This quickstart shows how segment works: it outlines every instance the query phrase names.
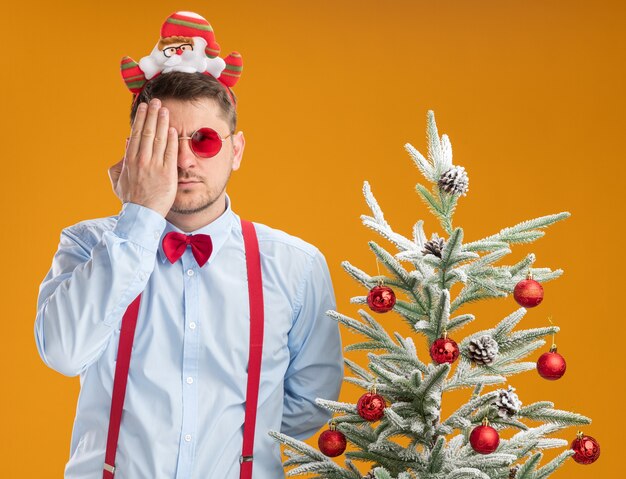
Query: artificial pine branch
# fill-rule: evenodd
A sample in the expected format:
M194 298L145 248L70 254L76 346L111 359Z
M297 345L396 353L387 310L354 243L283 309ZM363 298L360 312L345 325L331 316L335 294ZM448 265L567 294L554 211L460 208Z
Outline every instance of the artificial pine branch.
M477 469L473 468L462 467L451 472L444 477L447 479L492 479L488 475Z
M543 231L538 231L538 229L547 227L559 221L561 221L572 215L568 211L555 214L549 215L522 222L512 227L505 228L496 234L485 238L485 240L500 241L506 242L507 244L529 242L525 240L519 241L520 235L531 233L539 234L540 235L530 241L537 239L545 234Z
M534 479L544 479L548 477L552 473L558 469L566 460L575 453L571 449L563 452L558 456L544 466L538 469L535 474Z

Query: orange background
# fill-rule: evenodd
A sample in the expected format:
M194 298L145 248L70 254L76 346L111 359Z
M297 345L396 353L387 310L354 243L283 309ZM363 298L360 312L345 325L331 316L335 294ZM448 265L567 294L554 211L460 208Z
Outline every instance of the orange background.
M244 55L244 76L235 89L240 101L240 124L248 142L241 170L233 176L229 189L235 211L243 217L283 229L318 246L325 253L335 285L339 311L355 316L357 309L348 299L365 292L340 269L344 259L374 274L375 262L366 242L372 239L389 246L360 224L359 215L368 212L360 190L367 179L394 229L408 237L415 221L424 217L428 234L441 230L413 191L421 177L402 147L408 141L425 153L426 111L434 109L440 131L451 136L455 163L465 166L470 176L470 194L461 201L456 217L469 242L535 216L567 210L574 216L550 228L547 235L531 247L516 247L507 264L534 250L540 266L565 269L564 277L546 285L546 299L522 321L528 327L546 325L549 314L563 330L556 339L569 367L562 380L548 383L531 371L511 379L523 403L551 399L558 407L591 416L593 424L583 429L602 443L602 458L590 467L569 461L554 478L592 478L622 470L624 434L623 298L623 143L625 100L625 6L621 1L468 1L164 2L32 2L4 7L3 130L6 140L1 150L5 166L2 209L6 231L2 236L5 274L1 277L4 309L2 335L2 477L61 477L67 458L79 382L48 370L37 355L33 334L38 287L50 266L62 228L84 219L116 214L121 206L111 191L106 169L122 157L131 97L120 79L118 61L127 54L138 60L154 47L162 21L175 10L195 10L211 21L224 54L236 49ZM455 336L490 327L517 307L510 298L464 308L478 319ZM390 332L409 333L397 315L379 316ZM355 402L362 392L345 383L340 400ZM444 415L469 392L444 397ZM569 428L557 435L570 440L577 430ZM344 345L360 339L343 331ZM362 357L350 352L347 356L365 365Z

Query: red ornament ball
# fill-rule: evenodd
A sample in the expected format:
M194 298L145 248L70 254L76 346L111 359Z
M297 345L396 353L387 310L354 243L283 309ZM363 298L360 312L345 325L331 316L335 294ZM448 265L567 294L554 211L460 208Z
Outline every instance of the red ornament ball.
M571 449L575 451L573 458L577 463L586 465L594 462L600 457L600 446L596 439L590 436L584 435L580 432L571 444Z
M470 444L477 453L484 454L489 454L495 451L498 447L500 438L498 432L493 427L486 425L480 425L473 429L470 435Z
M542 302L544 295L543 286L538 282L530 278L521 281L515 286L513 294L515 299L519 305L525 308L531 308L537 306Z
M326 430L319 436L318 443L318 447L323 454L329 457L335 457L341 455L345 451L347 444L346 438L344 434L337 430Z
M381 395L374 393L364 393L359 399L357 403L357 410L359 415L364 419L368 421L376 421L380 419L384 416L384 410L386 406L385 400Z
M459 357L459 347L455 341L445 336L434 341L430 349L430 355L434 362L439 364L448 363L452 363Z
M369 292L367 298L367 303L371 310L378 313L385 313L393 309L396 302L395 294L392 289L386 286L374 286Z
M561 378L565 374L566 368L566 360L558 353L556 348L552 348L549 352L542 354L537 361L537 370L540 376L548 380L556 380Z

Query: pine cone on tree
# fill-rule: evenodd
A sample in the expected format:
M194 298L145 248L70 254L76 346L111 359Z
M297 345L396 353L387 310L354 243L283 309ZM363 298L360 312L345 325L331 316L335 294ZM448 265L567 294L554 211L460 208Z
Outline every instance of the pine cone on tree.
M519 412L522 405L522 403L515 392L515 388L509 386L507 391L503 389L499 390L499 396L495 403L495 404L498 409L498 415L503 418L508 418L512 417Z
M458 166L454 166L442 174L438 181L438 185L441 190L447 193L457 195L461 195L465 196L469 188L469 179L464 167Z
M490 335L484 335L480 337L470 340L468 347L471 358L473 360L480 365L486 365L491 364L497 355L499 350L498 344Z
M516 465L511 468L510 467L509 475L509 479L515 479L517 475L518 469L519 471L520 466Z
M431 240L427 241L424 246L424 248L421 253L425 255L427 254L431 254L440 258L442 257L442 251L445 245L445 240L439 237L437 233L433 233Z

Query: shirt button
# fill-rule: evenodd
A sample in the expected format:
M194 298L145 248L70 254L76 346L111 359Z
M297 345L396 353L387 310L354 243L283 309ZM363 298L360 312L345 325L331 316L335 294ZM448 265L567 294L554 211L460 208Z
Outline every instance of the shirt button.
M193 330L196 328L196 324L195 322L191 322L189 325L189 328Z
M188 377L186 380L186 381L188 384L192 384L193 383L193 379L192 377Z
M185 435L184 440L188 442L191 441L192 437L190 434L186 434L188 435Z
M161 234L160 232L156 231L154 233L154 238L156 239L160 238Z
M194 273L193 269L188 269L187 271L187 275L189 276L193 276L194 274Z

